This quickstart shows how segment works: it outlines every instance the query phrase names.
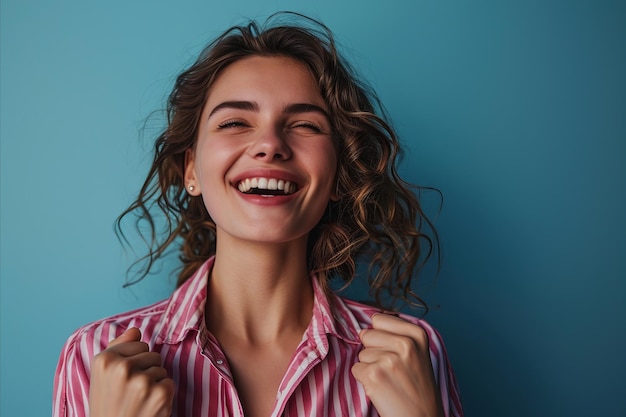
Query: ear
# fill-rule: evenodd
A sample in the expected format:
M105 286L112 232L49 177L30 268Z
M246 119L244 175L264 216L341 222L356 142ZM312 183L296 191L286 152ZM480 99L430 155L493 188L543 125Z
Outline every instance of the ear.
M201 193L200 185L196 179L195 170L195 151L191 148L187 148L185 155L185 165L184 180L185 188L190 196L199 196Z

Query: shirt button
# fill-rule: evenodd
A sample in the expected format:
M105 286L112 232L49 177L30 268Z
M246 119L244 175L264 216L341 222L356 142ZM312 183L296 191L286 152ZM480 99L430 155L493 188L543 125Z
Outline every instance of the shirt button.
M216 362L218 365L221 365L225 362L221 359L217 359Z

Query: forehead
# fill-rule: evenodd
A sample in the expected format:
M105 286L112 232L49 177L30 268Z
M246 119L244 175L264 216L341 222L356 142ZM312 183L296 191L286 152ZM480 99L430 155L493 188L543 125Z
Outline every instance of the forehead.
M222 71L209 90L208 95L208 102L220 101L225 99L234 100L257 100L264 101L268 99L309 102L326 107L319 91L319 87L310 71L300 62L292 58L281 56L250 56L239 60L229 65Z

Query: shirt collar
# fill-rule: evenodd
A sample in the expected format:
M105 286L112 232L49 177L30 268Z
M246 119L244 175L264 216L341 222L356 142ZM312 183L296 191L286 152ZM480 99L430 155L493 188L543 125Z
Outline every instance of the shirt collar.
M213 265L214 257L211 257L189 278L179 287L174 291L167 304L167 307L157 327L157 343L162 343L173 344L181 342L191 330L199 330L204 314L204 310L207 294L208 274Z
M157 343L173 344L182 342L190 331L199 331L203 320L207 294L208 275L214 263L214 257L211 257L188 279L178 288L174 292L168 301L166 309L157 327ZM316 275L311 276L314 293L314 303L312 319L306 331L307 338L320 350L327 351L328 345L326 335L332 335L350 343L360 344L359 334L360 326L355 316L342 299L333 293L326 294L319 283Z
M312 319L307 330L307 334L310 340L315 340L317 346L321 342L326 346L325 338L319 339L322 335L332 335L349 343L355 343L360 344L359 333L361 328L357 319L342 299L331 291L325 292L320 284L317 275L311 276L314 292L314 305Z

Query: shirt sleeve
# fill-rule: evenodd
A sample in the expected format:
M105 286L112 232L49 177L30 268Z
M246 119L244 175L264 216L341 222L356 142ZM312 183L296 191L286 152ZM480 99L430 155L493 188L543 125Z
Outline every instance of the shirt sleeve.
M52 417L88 417L89 413L88 408L88 395L89 389L90 367L89 360L84 356L85 344L81 348L80 333L76 332L66 342L61 352L54 379Z
M444 411L445 417L463 417L463 413L460 395L455 375L449 361L442 337L437 331L426 322L418 319L417 324L423 328L427 333L429 340L429 346L431 361L436 382L438 383L440 390Z
M102 321L90 324L78 330L67 340L61 352L54 379L52 417L89 417L89 407L88 398L89 394L91 361L95 355L105 349L108 342L123 332L126 328L115 323Z

